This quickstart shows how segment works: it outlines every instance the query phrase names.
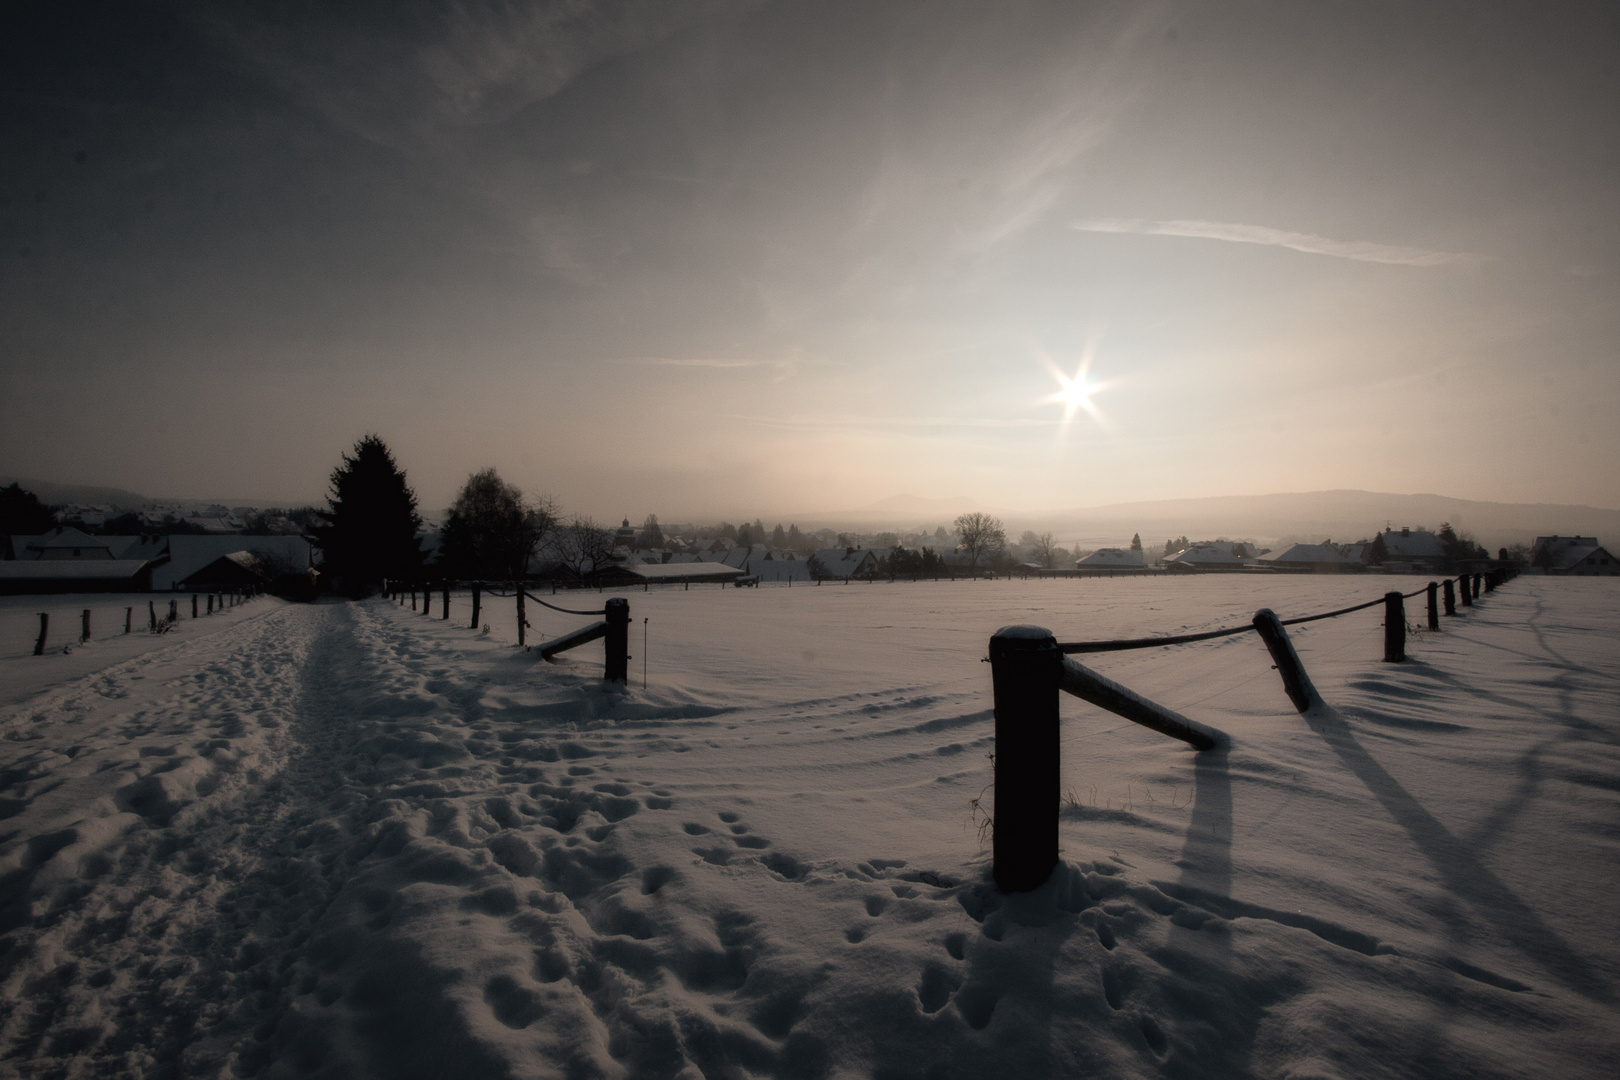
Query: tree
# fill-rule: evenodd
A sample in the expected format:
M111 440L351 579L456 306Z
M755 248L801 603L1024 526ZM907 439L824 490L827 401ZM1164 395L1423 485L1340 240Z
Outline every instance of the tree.
M979 558L1001 551L1006 545L1005 530L1000 520L986 513L977 511L960 515L955 521L955 528L960 538L960 547L969 554L970 568L976 569Z
M1372 541L1363 547L1363 562L1370 564L1380 564L1388 561L1388 554L1382 532L1375 534Z
M1175 539L1167 539L1165 543L1164 554L1167 556L1175 554L1190 547L1190 540L1184 535Z
M1143 552L1143 545L1139 533L1133 535L1133 538L1129 549L1139 554Z
M55 523L52 513L34 493L22 489L18 483L14 482L0 489L0 535L37 535L46 533L54 527Z
M552 535L552 548L559 561L581 582L611 562L614 549L614 535L610 530L601 526L588 516L576 516L565 526L555 530Z
M810 543L795 523L791 525L787 533L786 546L797 554L811 550Z
M519 580L527 575L529 563L542 537L554 527L557 513L549 499L526 500L520 488L502 480L492 467L470 475L455 501L445 522L440 554L441 566L455 576L482 579Z
M787 536L782 526L778 523L772 531L770 543L773 548L780 550L785 548L787 544Z
M324 551L326 573L339 580L343 588L352 595L361 595L384 578L409 578L419 573L424 559L417 536L421 524L416 497L383 441L373 433L356 442L353 455L344 454L341 465L331 473L327 510L318 513L322 521L313 530L315 543Z
M1035 559L1046 569L1054 568L1058 560L1058 549L1052 532L1046 532L1036 536L1033 546Z
M663 548L666 542L661 527L655 514L648 514L643 524L641 532L637 539L638 549L651 550Z

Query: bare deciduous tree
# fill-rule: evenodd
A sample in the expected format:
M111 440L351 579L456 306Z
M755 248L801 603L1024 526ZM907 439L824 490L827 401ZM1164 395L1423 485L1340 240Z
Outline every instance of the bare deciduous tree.
M542 537L555 526L557 513L550 497L526 498L520 488L503 481L492 467L471 475L459 493L444 526L440 562L453 574L472 578L522 580Z
M993 516L982 512L972 512L960 515L955 521L955 528L960 540L960 547L969 554L970 567L975 569L980 556L992 555L1006 548L1006 534L1002 522Z
M551 536L551 548L559 562L573 574L576 579L583 580L590 574L600 570L610 562L614 551L614 534L608 529L603 527L587 516L576 516L567 525L554 530Z
M1057 562L1059 550L1052 532L1045 532L1035 537L1033 545L1035 559L1046 569L1053 569Z

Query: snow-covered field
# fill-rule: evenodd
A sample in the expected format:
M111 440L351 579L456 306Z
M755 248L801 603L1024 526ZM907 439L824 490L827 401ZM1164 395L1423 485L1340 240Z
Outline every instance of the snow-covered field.
M1062 865L1042 891L1005 897L994 890L972 800L992 801L988 636L1003 623L1042 623L1065 639L1171 633L1245 622L1262 605L1289 618L1422 584L1410 577L1206 578L631 591L633 686L605 691L598 643L549 664L515 648L511 598L485 597L488 635L469 630L464 596L447 622L381 600L298 606L265 599L157 637L32 657L28 612L8 601L0 620L0 1074L21 1076L628 1077L1611 1077L1620 1072L1620 590L1612 581L1520 578L1409 645L1410 663L1382 664L1380 608L1294 629L1295 644L1329 706L1297 716L1254 635L1085 659L1094 669L1233 736L1230 750L1201 754L1070 698L1064 701ZM584 623L530 604L531 644ZM557 602L584 609L603 598L580 592Z

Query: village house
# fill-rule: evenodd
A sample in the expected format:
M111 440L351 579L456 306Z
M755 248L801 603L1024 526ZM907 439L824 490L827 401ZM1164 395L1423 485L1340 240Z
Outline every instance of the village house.
M1295 543L1260 556L1257 561L1258 565L1274 570L1297 572L1341 572L1360 569L1360 559L1349 556L1344 549L1328 541L1318 544Z
M1083 571L1138 572L1147 570L1141 551L1130 549L1105 546L1076 561L1076 569Z
M812 557L807 566L808 575L819 580L831 580L869 577L878 574L880 559L879 553L873 549L859 548L834 548L819 549Z
M1159 561L1168 569L1179 571L1206 570L1239 570L1255 565L1252 545L1227 541L1205 541L1196 543Z
M1574 576L1620 576L1620 563L1593 537L1563 537L1557 535L1537 538L1531 548L1531 567L1549 575Z
M1404 527L1398 530L1388 528L1380 534L1386 555L1383 567L1392 571L1419 569L1439 569L1447 563L1450 557L1443 540L1436 533L1420 528Z

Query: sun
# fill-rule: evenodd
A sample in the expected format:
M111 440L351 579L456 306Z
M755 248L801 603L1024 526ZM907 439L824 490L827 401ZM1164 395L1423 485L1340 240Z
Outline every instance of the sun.
M1093 397L1104 388L1104 384L1091 381L1088 374L1089 365L1083 359L1073 376L1066 375L1048 359L1045 364L1059 384L1060 389L1047 397L1044 401L1064 405L1062 422L1066 426L1071 423L1077 412L1084 411L1092 419L1100 423L1102 418Z

